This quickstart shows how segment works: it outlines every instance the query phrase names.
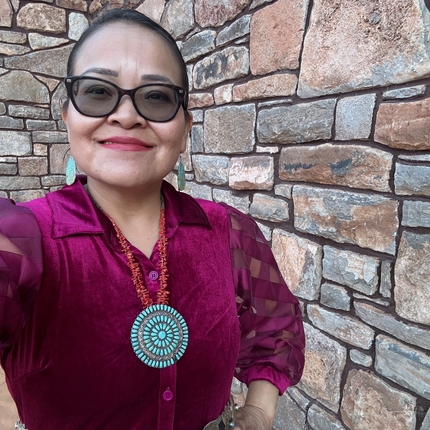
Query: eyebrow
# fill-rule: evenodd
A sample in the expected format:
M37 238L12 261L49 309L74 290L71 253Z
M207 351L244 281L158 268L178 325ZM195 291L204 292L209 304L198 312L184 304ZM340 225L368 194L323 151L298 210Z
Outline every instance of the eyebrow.
M166 83L173 84L173 83L170 79L165 76L156 74L145 74L141 76L141 80L152 81L162 82Z
M84 75L89 73L93 73L108 76L117 77L119 76L118 72L115 71L110 69L104 68L99 68L95 67L86 70L81 74ZM165 83L173 84L173 83L170 79L165 76L156 74L143 74L145 75L141 75L141 80L146 81L164 82Z
M102 68L95 68L97 67L88 69L81 74L84 75L88 73L94 73L109 76L117 77L119 76L118 72L114 71L110 69Z

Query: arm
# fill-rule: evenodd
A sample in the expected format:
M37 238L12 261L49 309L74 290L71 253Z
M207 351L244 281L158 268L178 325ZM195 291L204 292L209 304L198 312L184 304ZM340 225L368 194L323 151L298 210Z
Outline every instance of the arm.
M38 292L42 270L42 258L40 229L34 216L26 207L17 207L12 201L5 199L0 199L0 350L10 346L17 338L23 326L25 319Z

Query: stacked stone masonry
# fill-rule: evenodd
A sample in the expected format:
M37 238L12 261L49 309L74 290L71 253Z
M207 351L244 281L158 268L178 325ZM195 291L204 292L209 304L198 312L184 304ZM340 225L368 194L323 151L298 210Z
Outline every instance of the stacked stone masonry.
M58 103L66 96L62 80L69 51L99 9L124 5L144 12L172 32L187 62L194 124L184 159L188 178L185 192L197 197L226 202L255 217L271 245L289 286L301 301L307 332L306 366L302 381L280 397L274 430L430 430L430 43L430 14L422 0L359 1L291 0L150 0L138 1L76 0L0 1L0 196L22 201L42 196L64 184L69 141ZM0 428L12 428L14 414L9 405L3 377L0 381ZM244 389L236 381L232 388L239 398ZM176 183L174 171L167 179Z

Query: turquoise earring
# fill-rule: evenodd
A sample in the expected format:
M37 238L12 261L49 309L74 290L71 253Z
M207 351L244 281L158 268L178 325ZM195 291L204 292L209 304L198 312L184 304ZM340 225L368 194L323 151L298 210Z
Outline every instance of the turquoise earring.
M67 163L66 172L66 183L67 185L71 185L75 182L76 178L76 164L74 158L70 156Z
M182 155L180 155L179 160L177 177L178 189L179 191L183 191L185 188L185 170L184 166L182 162Z

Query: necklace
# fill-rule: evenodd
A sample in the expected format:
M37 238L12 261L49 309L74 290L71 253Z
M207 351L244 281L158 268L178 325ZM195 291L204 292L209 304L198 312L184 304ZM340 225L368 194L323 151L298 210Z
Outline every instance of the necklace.
M143 310L137 317L132 326L130 338L133 350L139 359L150 367L163 368L173 365L182 357L188 344L188 328L184 319L177 311L168 305L169 299L169 294L167 287L168 272L167 267L167 240L165 232L165 210L163 197L161 199L161 205L159 227L158 249L160 257L159 279L160 287L157 293L157 303L154 304L147 288L144 284L141 268L132 251L129 243L113 219L107 214L93 201L111 222L114 228L123 252L127 259L127 264L130 270L137 294L143 306Z

